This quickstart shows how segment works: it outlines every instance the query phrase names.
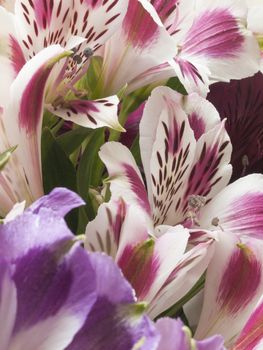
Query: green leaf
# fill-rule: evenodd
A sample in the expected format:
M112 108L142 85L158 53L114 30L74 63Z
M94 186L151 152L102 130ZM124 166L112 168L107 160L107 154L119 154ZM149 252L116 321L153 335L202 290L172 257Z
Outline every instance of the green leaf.
M43 180L44 192L49 193L53 188L58 187L65 187L72 190L76 192L77 187L76 184L76 172L74 167L72 163L66 154L60 146L49 129L45 128L42 133L42 168ZM68 220L67 221L71 229L74 231L77 229L78 213L78 209L71 211L71 213L67 216Z
M104 129L98 129L93 131L91 136L82 155L77 171L77 184L78 192L86 202L87 204L85 207L86 214L88 219L91 220L95 217L96 213L96 208L93 208L92 204L92 200L89 193L89 189L92 187L99 187L102 183L102 175L104 166L99 157L98 154L100 147L105 143L104 134ZM88 222L81 221L83 222L79 225L78 232L81 232L87 223ZM82 217L86 217L83 214Z
M18 146L15 146L10 148L4 152L0 154L0 171L3 170L4 167L8 162L10 158L10 157L14 151L17 147Z
M80 147L83 142L89 135L91 131L90 129L78 126L77 127L61 135L56 138L57 142L59 145L68 156L72 154L78 147Z
M176 91L184 95L187 95L187 92L182 84L178 78L179 77L173 77L169 79L166 85L167 86Z

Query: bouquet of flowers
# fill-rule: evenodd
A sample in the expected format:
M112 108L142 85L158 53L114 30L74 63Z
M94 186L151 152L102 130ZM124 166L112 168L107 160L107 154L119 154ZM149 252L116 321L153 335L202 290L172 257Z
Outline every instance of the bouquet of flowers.
M263 59L263 0L0 0L0 344L0 350L258 350L263 349Z

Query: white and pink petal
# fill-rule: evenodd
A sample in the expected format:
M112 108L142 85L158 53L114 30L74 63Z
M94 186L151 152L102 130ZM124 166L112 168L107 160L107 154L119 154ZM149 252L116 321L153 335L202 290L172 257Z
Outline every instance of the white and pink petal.
M148 216L151 220L151 210L146 189L138 167L129 149L121 144L116 142L109 142L102 146L99 154L108 171L111 188L112 198L117 198L122 197L128 203L134 203L142 209L147 217Z
M214 197L208 204L201 208L199 220L200 226L204 228L218 230L219 228L225 232L232 235L234 234L240 237L254 237L262 240L263 218L263 175L259 174L252 174L242 178L229 185Z
M201 339L218 333L224 335L226 346L232 345L245 324L256 305L263 291L263 279L262 242L256 240L244 241L239 240L235 235L231 235L222 231L218 235L219 241L215 243L215 252L207 271L203 307L195 337ZM230 329L228 324L232 324Z
M97 100L90 101L86 100L65 100L57 107L50 104L47 105L47 109L51 112L67 121L71 121L75 123L84 127L88 127L93 129L96 128L104 127L104 126L112 128L119 131L124 131L118 120L118 108L119 100L117 96L111 96L106 98Z
M188 118L182 107L182 96L167 87L161 87L155 89L146 104L142 119L140 125L140 143L141 155L147 181L147 186L150 200L153 210L155 224L168 224L173 225L180 222L182 219L178 210L180 206L182 189L190 170L194 155L195 147L195 141L194 134L189 124Z

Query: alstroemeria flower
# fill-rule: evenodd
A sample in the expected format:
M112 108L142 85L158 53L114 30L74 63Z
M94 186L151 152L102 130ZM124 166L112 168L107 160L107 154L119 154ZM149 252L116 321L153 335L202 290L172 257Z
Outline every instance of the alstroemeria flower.
M196 95L191 95L184 101L182 96L167 88L157 88L146 104L140 127L140 135L141 153L147 185L147 192L139 170L129 150L119 143L109 143L104 145L100 152L100 156L107 168L110 177L112 197L111 201L100 208L97 218L87 226L86 235L87 239L86 246L92 250L102 250L114 256L125 273L125 269L129 270L128 266L134 266L133 260L125 258L120 259L121 252L126 250L126 255L131 256L131 249L127 255L129 243L126 241L132 239L133 253L138 257L136 249L143 251L143 242L141 248L137 243L147 240L149 234L161 236L168 230L174 230L164 225L174 225L182 223L196 227L201 206L195 206L195 202L204 200L203 206L207 202L228 183L231 173L229 162L231 148L227 134L214 107L202 98ZM141 296L151 303L149 312L156 315L162 312L162 308L171 306L171 301L183 295L191 285L184 284L185 289L181 289L180 278L192 271L192 283L198 279L207 266L212 250L210 246L211 239L191 249L180 261L174 263L165 282L152 301L147 293ZM123 202L129 203L129 211L134 219L128 219L126 206ZM130 208L131 203L141 209L141 214L134 209ZM136 283L139 287L144 279L137 277ZM195 254L199 255L200 259L192 259ZM130 274L130 278L135 278L136 273ZM162 299L162 304L156 301ZM141 215L143 221L138 220ZM149 272L153 268L149 265ZM174 293L177 287L178 293Z
M219 112L221 119L226 119L226 129L230 137L233 148L231 159L231 163L233 167L232 181L240 177L251 173L258 172L263 173L263 103L262 105L263 97L263 74L259 72L255 76L240 80L234 80L229 83L218 83L211 85L207 99L212 102Z
M97 217L87 225L86 232L85 248L90 251L97 251L104 252L113 257L121 269L124 275L134 288L137 296L140 301L146 301L148 304L148 314L153 318L177 302L190 289L206 268L211 256L213 250L209 248L209 255L207 252L211 242L201 244L187 252L186 251L189 235L188 230L181 226L169 227L161 227L163 235L157 239L154 235L149 235L151 223L146 218L143 211L137 206L133 204L127 204L123 199L119 198L119 200L113 199L110 202L102 204L99 208Z
M127 0L119 1L111 0L106 2L101 0L96 2L67 0L63 1L56 0L48 3L42 0L16 1L14 14L8 12L0 6L0 19L7 25L2 27L1 39L3 50L1 54L1 69L5 68L12 71L14 78L30 58L36 56L41 61L42 54L38 55L46 47L59 44L67 51L72 50L72 55L61 61L53 70L51 76L43 81L41 74L35 77L42 89L42 94L39 99L45 98L45 106L53 113L65 119L87 127L96 128L102 126L107 126L119 129L121 128L118 122L117 113L118 98L114 96L94 101L82 100L83 96L88 97L88 92L78 92L73 86L85 73L89 64L89 59L96 51L119 27L127 9ZM38 121L43 110L39 108L38 114L33 117ZM34 103L31 99L26 102L29 108L33 108ZM24 81L24 89L29 82L30 77Z
M201 0L197 3L193 0L174 1L157 0L159 1L149 0L155 6L156 10L169 33L174 40L174 45L178 46L178 53L170 63L188 92L197 91L207 92L209 84L214 81L225 81L231 79L239 79L255 74L259 69L259 49L256 41L252 34L245 26L247 14L247 6L244 2L229 0L223 2L220 0ZM162 69L168 69L167 66Z
M213 105L198 95L194 94L185 97L166 87L157 87L146 103L140 126L140 146L142 162L147 186L147 191L136 163L130 151L123 145L113 142L105 144L100 152L100 156L107 168L110 177L112 193L117 197L127 198L127 202L133 201L154 221L154 225L176 225L192 219L192 224L197 220L200 208L207 203L222 189L228 184L231 174L231 168L229 164L231 153L231 144L224 125Z
M263 246L262 242L263 222L263 174L254 174L241 178L230 185L219 193L206 205L200 210L199 221L200 226L218 232L218 240L215 244L215 254L207 270L204 300L200 321L197 330L196 337L201 338L218 333L223 335L228 346L233 344L260 298L263 292L263 265L262 256ZM230 322L231 328L227 327Z
M175 56L177 49L173 44L173 40L163 26L153 6L146 0L129 0L127 13L124 19L121 30L114 35L110 40L108 40L103 51L103 61L102 76L103 90L108 94L116 93L128 83L126 92L130 92L149 83L144 75L147 70L152 69L154 70L156 66L163 64ZM157 81L157 76L154 77Z
M159 344L158 350L194 350L225 350L224 344L224 340L222 336L214 336L210 338L201 341L197 341L191 338L191 333L189 329L184 325L180 319L160 318L156 323L156 327L160 333L161 337Z
M67 227L63 217L69 210L82 204L82 200L75 194L65 189L56 189L49 195L41 198L22 214L6 224L0 226L0 250L1 254L0 265L0 319L1 323L0 338L0 346L2 350L19 349L33 350L38 349L48 350L79 349L84 348L83 341L85 339L85 349L101 349L106 347L118 349L131 348L139 343L138 349L153 349L158 340L158 336L152 324L146 317L141 315L142 311L140 305L134 304L134 296L133 291L111 259L100 254L88 255L78 243L73 242L74 237ZM108 326L101 331L97 326L103 323Z

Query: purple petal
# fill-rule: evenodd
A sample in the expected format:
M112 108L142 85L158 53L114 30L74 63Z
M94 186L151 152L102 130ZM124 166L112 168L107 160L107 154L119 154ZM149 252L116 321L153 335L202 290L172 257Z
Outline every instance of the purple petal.
M43 207L38 214L33 214L30 210L12 220L4 225L0 225L0 255L9 260L13 260L25 255L29 251L35 247L49 249L52 251L58 246L60 246L71 240L73 236L71 232L68 228L63 218L60 218L50 209Z
M134 300L133 292L129 284L123 277L120 271L111 259L107 256L95 253L90 255L92 263L97 275L97 287L99 296L81 331L75 337L72 343L66 350L93 349L104 349L115 350L132 349L137 342L141 342L144 345L139 349L153 349L157 342L158 338L154 327L150 320L145 316L141 316L142 311L141 306L135 304L131 304Z
M8 265L8 264L4 259L0 258L0 322L1 326L0 331L0 348L4 350L8 348L8 346L13 329L14 324L16 315L17 302L16 293L16 288L13 280L11 274L11 270Z
M97 288L97 292L100 297L104 298L108 298L111 302L115 304L120 303L131 303L135 301L134 293L130 285L124 278L120 270L114 262L111 257L103 254L97 253L90 254L90 259L96 274ZM118 288L115 287L118 286Z
M164 350L162 349L169 350L189 350L189 345L188 340L186 334L183 330L183 326L184 326L183 322L179 319L175 320L170 318L160 318L156 323L156 327L159 332L160 332L161 338L158 348L158 350Z
M226 350L226 348L224 346L224 339L223 337L219 335L216 335L202 341L198 341L196 342L197 348L197 350Z
M73 318L78 323L79 327L75 332L81 327L88 313L96 299L96 295L95 291L96 285L95 273L87 255L81 247L75 246L66 254L64 258L59 255L59 252L51 252L45 248L33 248L24 256L16 260L16 269L14 275L14 280L17 288L18 307L15 328L15 333L43 322L48 318L57 317L56 324L59 330L59 323L63 321L63 314Z
M244 175L256 172L263 172L263 117L263 92L262 88L263 84L263 74L259 72L252 77L240 80L234 80L229 83L218 83L211 86L211 91L208 96L209 101L213 103L219 112L221 119L227 119L226 124L226 129L230 137L233 148L231 162L233 169L232 181Z
M42 197L36 201L30 206L28 210L37 215L42 208L46 208L51 210L57 215L62 218L70 211L75 208L85 204L83 200L75 193L65 188L56 188L50 192L51 193Z

